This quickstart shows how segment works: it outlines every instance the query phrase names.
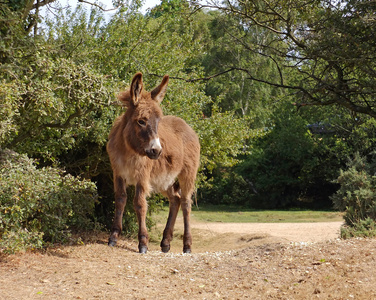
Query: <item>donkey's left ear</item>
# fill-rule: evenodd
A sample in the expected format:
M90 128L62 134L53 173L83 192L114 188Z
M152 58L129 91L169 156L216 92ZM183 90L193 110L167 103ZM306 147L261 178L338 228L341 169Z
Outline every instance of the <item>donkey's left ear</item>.
M162 101L166 93L169 79L169 75L165 75L162 80L162 81L159 86L155 87L151 92L151 98L159 103Z

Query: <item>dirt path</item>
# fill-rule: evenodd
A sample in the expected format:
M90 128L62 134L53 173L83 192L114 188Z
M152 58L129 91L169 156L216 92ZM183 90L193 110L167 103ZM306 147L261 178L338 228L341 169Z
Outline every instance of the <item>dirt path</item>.
M268 235L277 238L284 239L288 242L317 242L335 239L339 237L340 228L343 222L328 222L306 223L228 223L208 222L206 223L197 222L193 223L193 228L208 230L214 233L236 233L243 234Z
M175 236L171 253L165 254L160 252L157 242L151 244L149 252L144 255L136 254L137 244L134 240L121 239L115 249L106 246L107 234L101 234L87 239L84 244L58 247L44 252L34 252L9 256L0 256L0 299L316 299L376 299L376 257L376 239L338 240L337 235L340 223L288 224L247 224L195 223L193 231L194 245L194 254L181 254L182 243L179 228ZM158 232L154 234L158 238Z

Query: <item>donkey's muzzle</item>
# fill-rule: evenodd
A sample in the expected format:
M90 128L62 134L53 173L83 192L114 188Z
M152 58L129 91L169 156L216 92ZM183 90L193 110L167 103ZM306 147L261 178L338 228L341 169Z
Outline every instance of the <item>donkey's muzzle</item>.
M162 147L159 138L157 138L150 141L149 146L145 151L147 156L151 159L158 159L162 151Z
M159 150L155 149L149 149L151 150L146 150L146 155L151 159L158 159L162 151L162 149Z

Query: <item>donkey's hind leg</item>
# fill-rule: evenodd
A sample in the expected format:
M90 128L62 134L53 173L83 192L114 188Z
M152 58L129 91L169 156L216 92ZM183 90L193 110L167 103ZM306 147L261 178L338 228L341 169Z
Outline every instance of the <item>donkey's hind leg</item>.
M167 253L170 249L170 242L171 242L173 238L173 234L175 223L179 209L180 205L180 190L179 183L177 182L167 190L167 194L169 201L169 214L166 226L163 233L163 238L160 245L161 247L162 252Z
M115 214L112 228L111 233L108 244L110 246L115 246L117 242L117 239L120 234L122 230L122 219L125 205L126 205L127 196L126 193L126 187L125 180L119 176L114 175L114 180L115 202Z
M183 211L184 225L183 246L183 252L186 253L191 253L192 239L190 223L191 205L191 199L190 195L182 195L181 203L182 213Z
M185 181L181 180L181 207L183 214L184 223L183 246L183 252L186 253L191 253L192 239L191 231L190 220L192 201L191 197L193 193L194 189L195 176L191 176L190 179L186 180Z

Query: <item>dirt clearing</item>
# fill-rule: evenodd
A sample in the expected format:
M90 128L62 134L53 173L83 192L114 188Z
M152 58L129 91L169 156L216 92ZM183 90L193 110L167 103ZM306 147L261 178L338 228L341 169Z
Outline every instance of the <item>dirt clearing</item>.
M122 238L115 249L108 247L106 243L108 236L104 234L93 237L82 245L58 247L42 253L39 252L0 257L0 299L317 299L376 299L376 264L375 259L376 239L337 240L340 223L250 224L201 223L196 222L193 226L193 235L194 241L193 254L181 254L182 248L181 233L179 227L173 243L172 252L167 254L160 253L157 243L151 243L149 253L142 255L136 253L137 245L135 241ZM153 236L157 239L159 234L157 229Z

